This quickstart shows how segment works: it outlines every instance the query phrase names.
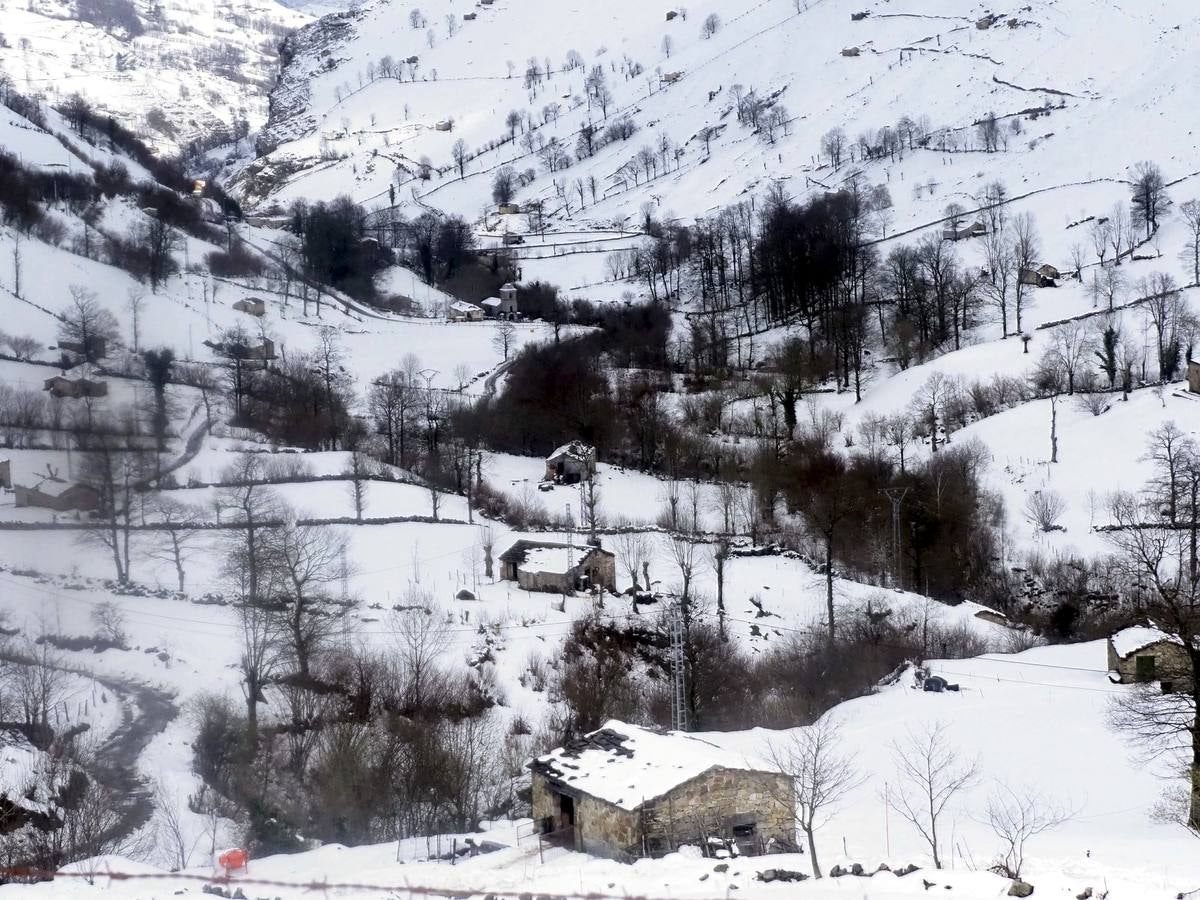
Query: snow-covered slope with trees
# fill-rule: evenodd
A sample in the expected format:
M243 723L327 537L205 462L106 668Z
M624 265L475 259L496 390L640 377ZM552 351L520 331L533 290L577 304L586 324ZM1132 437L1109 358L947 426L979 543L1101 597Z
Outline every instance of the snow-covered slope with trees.
M287 33L309 21L311 16L272 0L215 0L137 4L124 0L38 0L30 3L4 0L0 7L0 69L22 93L43 96L57 105L75 93L125 126L145 135L147 142L165 154L177 153L196 140L208 146L242 140L263 124L267 115L267 94L274 81L279 44Z

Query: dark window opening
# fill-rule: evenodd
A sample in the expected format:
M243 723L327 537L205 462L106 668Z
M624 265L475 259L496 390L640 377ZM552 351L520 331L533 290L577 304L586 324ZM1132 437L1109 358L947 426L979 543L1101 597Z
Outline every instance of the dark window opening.
M1141 682L1153 681L1155 676L1156 662L1156 657L1152 655L1145 655L1136 657L1135 666L1136 679Z

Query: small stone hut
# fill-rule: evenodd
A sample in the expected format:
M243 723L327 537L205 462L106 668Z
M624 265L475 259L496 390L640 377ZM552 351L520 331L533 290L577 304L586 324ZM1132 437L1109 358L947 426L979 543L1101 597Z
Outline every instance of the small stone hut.
M543 480L566 484L574 484L590 479L596 472L596 452L595 448L581 441L571 441L553 451L546 459L546 470Z
M1164 693L1190 690L1193 677L1191 663L1180 639L1151 626L1139 626L1124 629L1108 638L1108 665L1112 681L1123 684L1159 682Z
M107 383L86 378L70 379L63 376L55 376L45 380L43 389L56 398L72 398L72 399L105 397L108 393L108 387Z
M533 816L543 838L579 851L624 861L664 855L687 843L708 848L715 841L737 846L739 853L750 855L794 847L794 783L768 763L723 748L687 733L656 731L612 720L601 728L531 762Z
M1192 393L1200 394L1200 363L1190 358L1187 365L1187 379L1188 391Z
M34 487L14 485L15 499L15 506L19 508L43 508L61 512L76 510L83 511L93 511L99 508L99 493L89 485L77 484L55 479L46 479Z
M447 312L449 321L454 322L466 322L481 321L484 316L484 312L483 308L473 303L462 301L457 301L449 305Z
M257 317L263 317L266 311L265 302L259 298L247 298L235 302L232 307L238 311Z
M588 545L576 546L560 543L520 539L499 556L501 580L516 581L523 590L562 593L572 593L577 590L586 590L596 585L615 592L616 586L615 554L600 547Z

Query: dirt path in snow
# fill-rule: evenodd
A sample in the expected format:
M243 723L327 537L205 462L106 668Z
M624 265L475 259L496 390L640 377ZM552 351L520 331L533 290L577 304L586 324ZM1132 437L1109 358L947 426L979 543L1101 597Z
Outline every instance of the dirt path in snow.
M149 822L154 810L151 787L138 771L138 760L152 739L159 734L175 719L179 712L172 694L136 681L109 676L93 675L96 681L123 701L122 724L95 750L95 760L88 773L97 781L112 790L120 805L117 822L106 835L110 840L128 837Z

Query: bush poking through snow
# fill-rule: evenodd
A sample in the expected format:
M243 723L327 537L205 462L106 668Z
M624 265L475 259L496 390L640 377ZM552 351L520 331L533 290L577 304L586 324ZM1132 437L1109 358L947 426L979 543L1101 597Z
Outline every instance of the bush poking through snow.
M1057 530L1065 530L1058 523L1066 508L1066 500L1054 490L1045 489L1034 492L1028 497L1024 506L1025 516L1043 532L1049 532Z

